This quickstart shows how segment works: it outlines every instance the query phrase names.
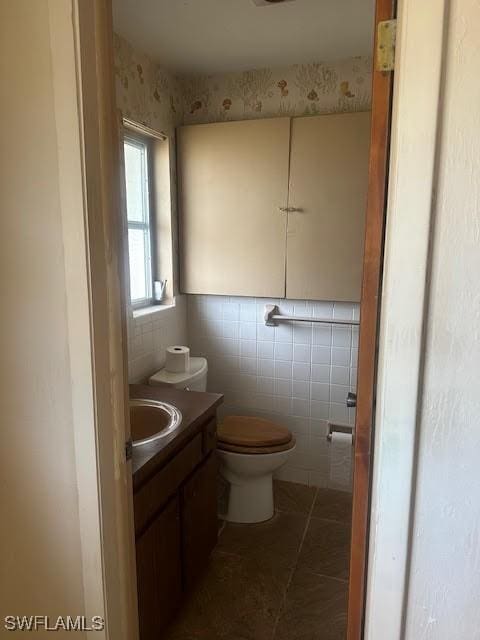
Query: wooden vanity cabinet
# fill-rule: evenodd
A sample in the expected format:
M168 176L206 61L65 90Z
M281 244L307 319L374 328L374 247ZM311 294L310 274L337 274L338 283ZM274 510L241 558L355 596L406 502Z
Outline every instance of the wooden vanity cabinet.
M182 600L184 594L192 586L208 564L209 556L217 541L218 522L217 515L217 461L215 452L216 436L216 420L214 419L200 426L197 432L142 485L134 491L134 506L136 541L137 583L140 633L140 640L159 640L163 631L171 621Z
M158 640L160 630L164 628L175 612L181 599L182 593L182 578L180 516L179 500L176 495L159 514L136 541L137 580L140 636L141 640Z
M186 482L182 490L182 546L184 581L185 589L190 589L205 568L205 558L208 558L216 544L218 531L217 510L217 494L216 489L218 466L215 453L211 453L201 466Z

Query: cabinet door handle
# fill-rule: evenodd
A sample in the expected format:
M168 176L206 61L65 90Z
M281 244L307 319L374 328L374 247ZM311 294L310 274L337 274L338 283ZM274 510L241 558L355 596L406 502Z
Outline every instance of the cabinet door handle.
M303 210L302 208L294 207L279 207L279 210L284 213L302 212Z

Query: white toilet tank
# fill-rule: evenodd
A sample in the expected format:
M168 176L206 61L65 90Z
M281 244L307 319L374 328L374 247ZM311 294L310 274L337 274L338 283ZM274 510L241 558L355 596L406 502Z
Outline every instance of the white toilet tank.
M149 384L153 386L157 385L166 384L170 385L178 389L186 389L194 391L206 391L207 385L208 364L206 359L202 357L190 357L190 367L189 371L182 373L175 373L169 372L164 369L159 370L149 378Z

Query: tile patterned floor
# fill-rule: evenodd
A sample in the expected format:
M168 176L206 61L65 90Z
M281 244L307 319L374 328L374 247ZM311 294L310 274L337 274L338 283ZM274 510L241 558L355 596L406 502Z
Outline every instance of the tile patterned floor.
M222 528L217 547L212 555L209 567L166 635L166 640L344 640L346 631L346 619L351 501L349 494L284 482L275 482L276 514L270 522L254 525L237 525L228 523Z

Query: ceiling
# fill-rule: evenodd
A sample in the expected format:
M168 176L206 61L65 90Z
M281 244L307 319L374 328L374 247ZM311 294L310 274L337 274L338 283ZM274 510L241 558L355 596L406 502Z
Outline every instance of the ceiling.
M290 64L339 59L360 55L370 55L372 50L374 0L292 0L279 4L256 6L252 0L113 0L114 29L135 47L166 67L179 73L210 73L245 70L264 67L279 67Z

